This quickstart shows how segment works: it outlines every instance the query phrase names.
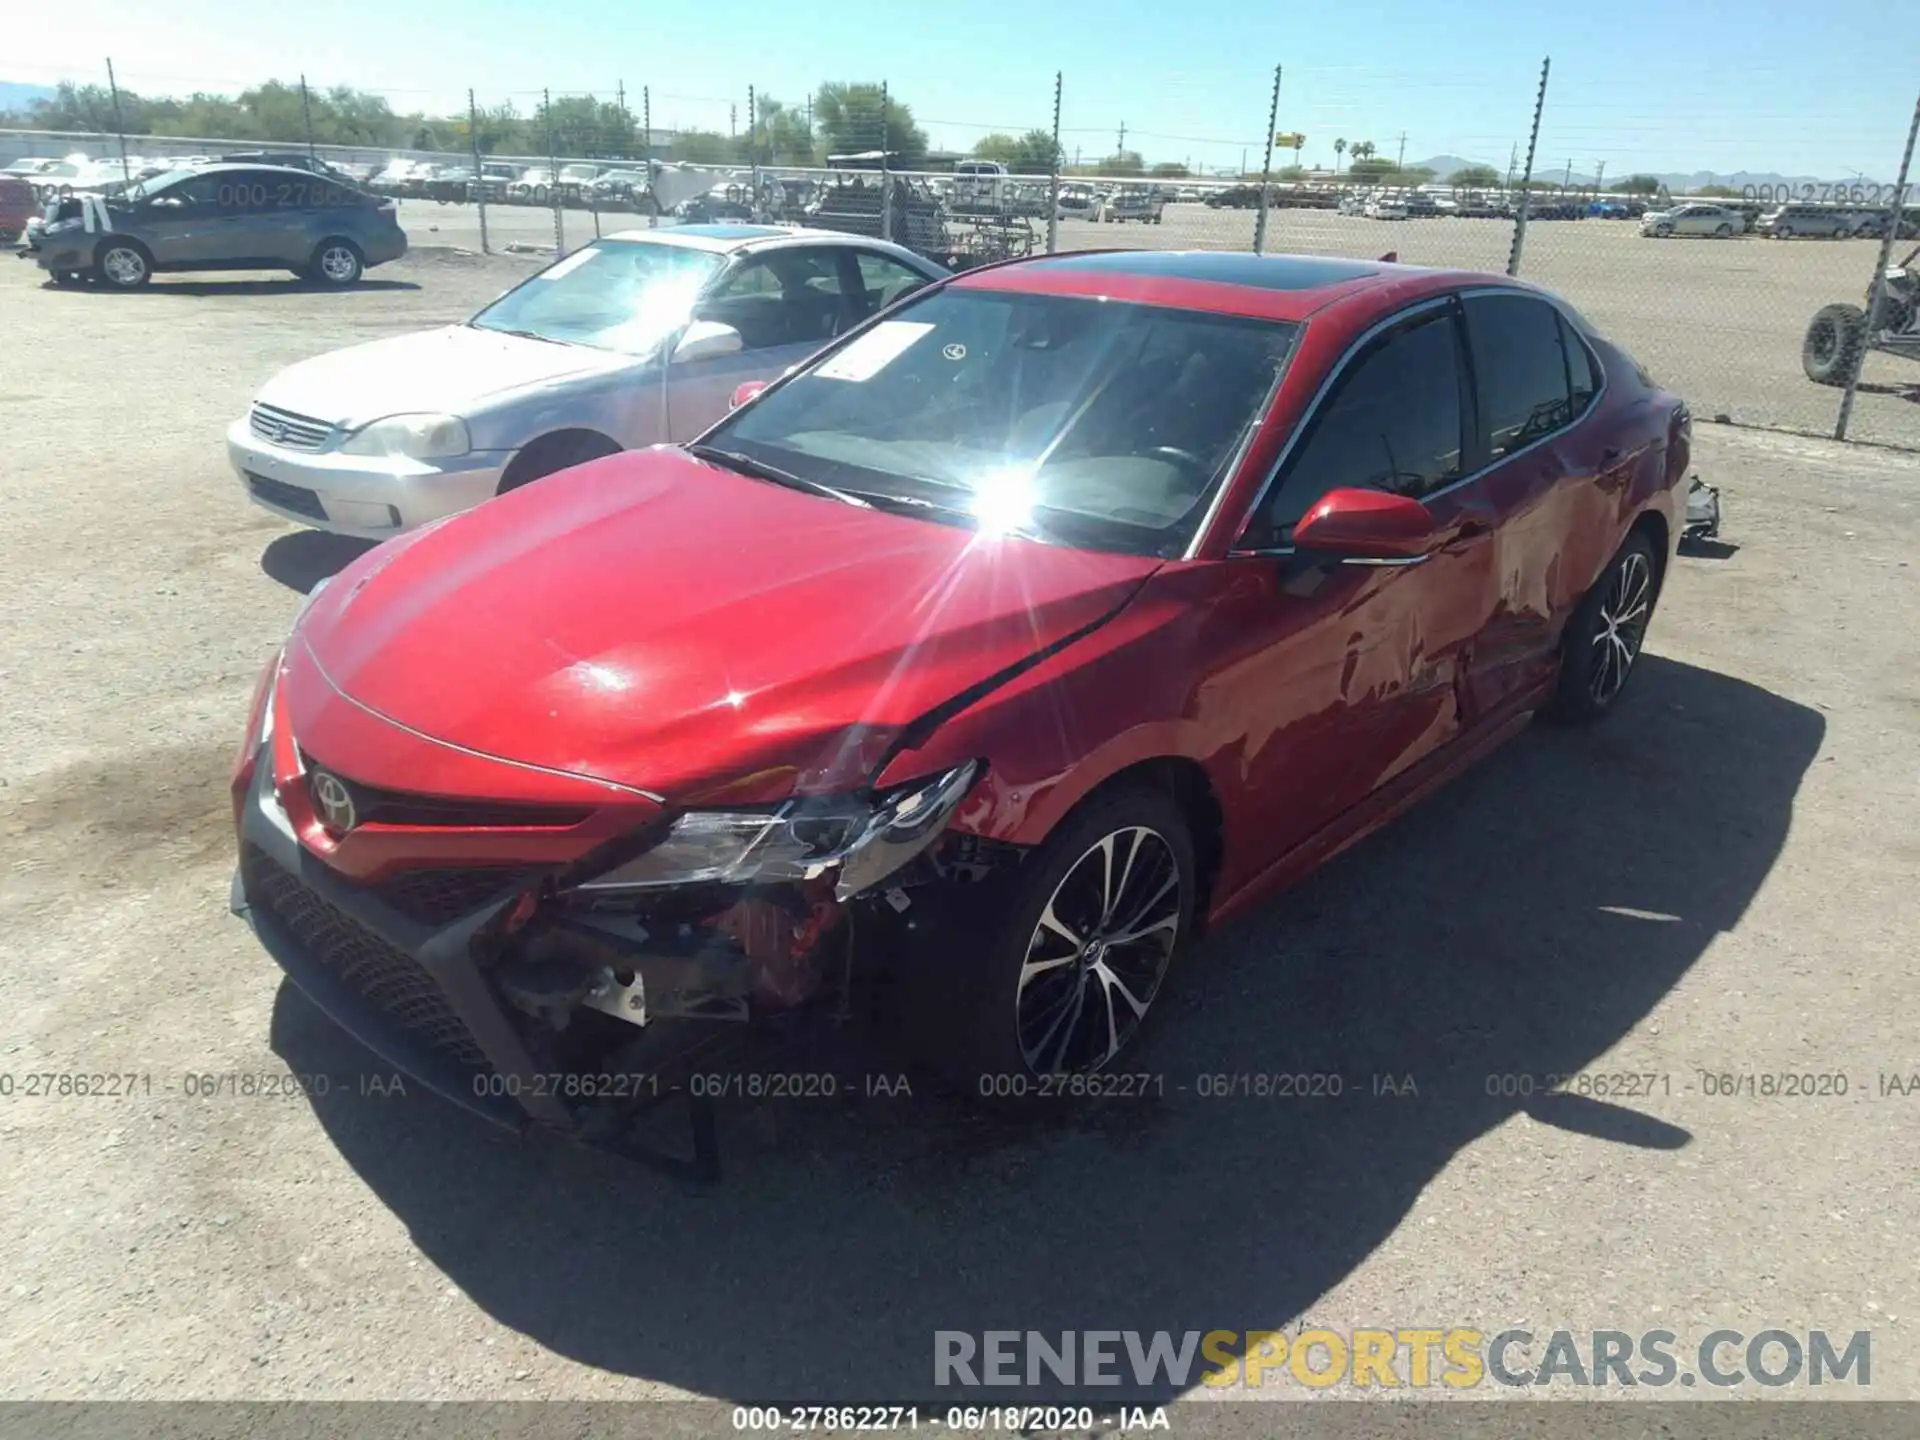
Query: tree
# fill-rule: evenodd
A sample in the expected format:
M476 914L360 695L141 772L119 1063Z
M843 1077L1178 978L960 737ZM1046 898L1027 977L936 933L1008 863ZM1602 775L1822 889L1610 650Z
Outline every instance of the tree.
M1276 180L1292 182L1306 179L1306 170L1298 164L1292 164L1283 167L1273 173Z
M1484 188L1498 186L1502 178L1499 172L1489 165L1469 165L1452 173L1448 178L1447 184L1460 188Z
M1387 160L1378 160L1360 154L1362 146L1354 146L1354 152L1356 157L1349 168L1349 173L1357 179L1379 180L1393 173L1396 168L1392 162Z
M1701 196L1720 198L1740 198L1740 192L1732 187L1720 185L1707 185L1697 189L1695 193Z
M1377 146L1371 141L1354 142L1349 148L1357 167L1359 162L1372 159L1376 152Z
M1145 170L1144 159L1138 151L1123 150L1099 160L1095 167L1098 174L1120 176L1141 176Z
M671 157L674 161L702 165L720 165L730 162L733 147L728 137L715 132L696 130L680 131L674 138L670 148Z
M810 166L818 163L817 143L803 111L794 109L769 96L757 95L755 101L755 123L751 135L746 138L741 159L746 163Z
M1060 155L1049 131L1035 128L1018 137L997 132L983 137L973 145L972 153L977 158L1003 164L1012 172L1018 174L1043 175L1051 173Z
M886 95L881 86L867 83L831 82L820 86L814 102L816 125L826 139L829 154L860 153L884 148L897 154L900 169L916 169L924 165L929 147L928 136L914 123L909 106Z
M1341 168L1342 158L1349 147L1345 138L1337 138L1334 143L1334 147L1336 155L1336 172Z
M1158 162L1150 168L1149 173L1152 177L1167 179L1187 179L1191 173L1187 166L1178 162Z
M1638 195L1657 195L1662 187L1661 181L1655 176L1646 174L1635 174L1624 178L1610 188L1620 193Z

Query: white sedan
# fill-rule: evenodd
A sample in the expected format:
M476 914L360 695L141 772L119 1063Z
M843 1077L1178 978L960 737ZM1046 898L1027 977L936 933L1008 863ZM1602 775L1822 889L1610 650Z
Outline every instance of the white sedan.
M1702 236L1725 239L1739 235L1744 230L1744 217L1737 212L1722 206L1700 203L1689 203L1664 211L1650 211L1642 218L1642 235L1658 238L1674 236Z
M252 500L284 518L337 533L378 540L467 508L560 469L624 449L694 438L722 416L742 382L772 379L869 315L949 272L901 247L856 235L744 225L690 225L622 233L595 241L534 275L463 324L366 343L297 363L272 378L226 435L230 461Z

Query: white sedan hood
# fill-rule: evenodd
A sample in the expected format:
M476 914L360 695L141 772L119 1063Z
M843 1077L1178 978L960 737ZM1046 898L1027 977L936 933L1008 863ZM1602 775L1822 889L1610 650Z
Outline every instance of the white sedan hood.
M542 341L459 325L354 345L293 364L272 378L256 397L260 403L350 428L391 414L426 412L468 415L480 402L502 393L636 365L636 357L580 346Z

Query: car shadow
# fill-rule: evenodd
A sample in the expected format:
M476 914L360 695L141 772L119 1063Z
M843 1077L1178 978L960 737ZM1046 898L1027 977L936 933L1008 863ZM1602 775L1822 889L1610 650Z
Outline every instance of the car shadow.
M260 562L263 572L279 583L302 594L309 592L317 583L335 574L374 547L377 542L313 530L301 530L275 538L264 548Z
M1634 1151L1631 1167L1668 1168L1692 1136L1663 1119L1663 1094L1621 1103L1546 1092L1546 1076L1583 1072L1630 1034L1721 934L1738 924L1783 848L1797 791L1825 736L1819 713L1740 680L1649 655L1619 711L1595 730L1532 730L1393 825L1187 956L1130 1071L1162 1077L1144 1098L1105 1101L1022 1126L927 1096L722 1111L720 1136L729 1172L717 1188L700 1192L593 1151L511 1138L429 1096L368 1098L339 1080L312 1108L340 1153L409 1230L418 1251L494 1318L573 1361L739 1402L855 1400L937 1403L1071 1398L1061 1387L944 1391L934 1384L935 1331L1277 1329L1303 1314L1396 1232L1421 1191L1467 1146L1505 1124L1547 1124ZM296 1072L375 1075L386 1070L284 984L273 1013L271 1045ZM1261 1099L1259 1075L1338 1075L1338 1098ZM1164 1379L1079 1393L1080 1400L1162 1402L1177 1392ZM1500 1159L1474 1183L1510 1196L1531 1180ZM1660 1071L1657 1057L1629 1048L1607 1070Z

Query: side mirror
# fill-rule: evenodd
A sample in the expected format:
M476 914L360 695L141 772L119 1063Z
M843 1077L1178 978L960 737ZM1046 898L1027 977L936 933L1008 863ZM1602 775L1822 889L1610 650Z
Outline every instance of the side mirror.
M753 400L771 383L765 380L753 380L739 385L734 391L728 409L737 409Z
M718 322L695 320L683 333L672 354L672 361L676 364L721 357L741 352L745 348L742 334L733 327Z
M1421 502L1411 497L1373 490L1352 488L1331 490L1294 525L1293 544L1296 551L1330 558L1345 564L1393 566L1418 564L1430 556L1438 538L1431 513Z

